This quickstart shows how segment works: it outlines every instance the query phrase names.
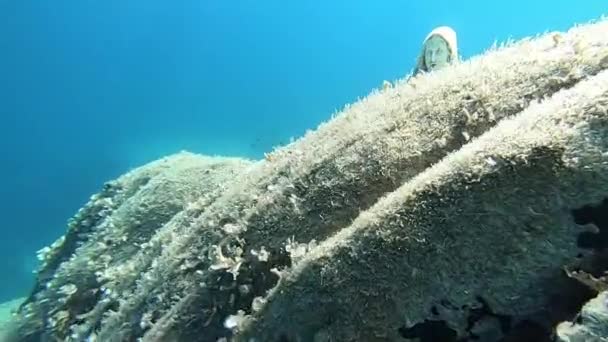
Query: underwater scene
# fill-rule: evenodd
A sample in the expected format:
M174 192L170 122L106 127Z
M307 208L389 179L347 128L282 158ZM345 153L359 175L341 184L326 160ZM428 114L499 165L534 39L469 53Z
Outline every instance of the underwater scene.
M317 342L352 341L455 342L608 342L608 17L607 1L378 1L348 0L325 1L61 0L56 1L0 0L0 142L3 147L0 241L0 342L108 341Z

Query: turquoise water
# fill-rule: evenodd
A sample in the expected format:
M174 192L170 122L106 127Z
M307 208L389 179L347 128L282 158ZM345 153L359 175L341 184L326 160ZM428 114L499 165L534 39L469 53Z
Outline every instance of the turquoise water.
M312 129L345 104L356 100L387 81L403 77L412 69L422 41L429 31L438 25L450 25L458 32L460 53L464 59L484 51L496 41L515 39L551 30L562 30L608 13L606 1L513 1L503 2L475 1L364 1L356 0L262 1L60 0L54 1L0 0L0 142L2 149L0 208L1 225L0 272L5 280L0 285L0 302L27 293L32 280L31 270L36 266L35 252L64 233L66 220L106 181L144 162L184 149L200 153L260 158L264 152Z

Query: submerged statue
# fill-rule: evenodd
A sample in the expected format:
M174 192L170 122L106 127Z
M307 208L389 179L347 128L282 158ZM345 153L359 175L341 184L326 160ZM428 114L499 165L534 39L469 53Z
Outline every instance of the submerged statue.
M453 29L447 26L442 26L435 29L425 38L421 52L417 60L416 66L412 75L416 75L422 72L427 72L440 69L448 65L458 61L457 34Z

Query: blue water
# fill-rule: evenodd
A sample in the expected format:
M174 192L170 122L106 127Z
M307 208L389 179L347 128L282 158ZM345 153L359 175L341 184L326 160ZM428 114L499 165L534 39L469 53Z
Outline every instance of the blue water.
M510 1L300 0L230 0L56 0L52 1L0 0L0 145L2 149L0 208L0 301L27 293L31 285L36 251L62 235L67 220L106 181L144 162L184 149L201 153L259 158L266 151L304 133L330 117L334 111L381 85L382 81L403 77L412 68L422 40L435 25L450 25L458 31L460 54L465 58L480 53L496 41L519 38L549 30L562 30L608 13L606 1Z

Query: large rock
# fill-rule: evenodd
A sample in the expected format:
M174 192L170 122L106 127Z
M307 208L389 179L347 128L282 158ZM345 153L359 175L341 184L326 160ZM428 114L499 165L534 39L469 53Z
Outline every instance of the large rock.
M84 319L83 312L92 315L102 314L103 310L87 312L97 304L107 309L111 309L102 297L119 279L122 284L131 284L137 280L140 271L147 268L163 247L162 243L173 235L179 234L193 216L222 193L228 183L245 171L252 162L235 158L206 157L186 152L181 152L135 169L113 181L106 183L101 192L92 196L90 200L69 222L67 233L52 245L38 252L41 263L35 288L21 310L23 316L16 326L21 339L35 341L55 338L62 340L66 338L70 323Z
M439 71L400 82L393 88L374 92L297 141L267 155L265 160L221 179L222 168L209 178L195 179L182 174L188 184L204 183L199 192L182 191L180 201L193 203L181 209L148 208L147 215L166 212L137 228L144 221L123 219L121 228L94 219L128 207L121 198L85 210L94 227L70 228L63 243L47 252L37 286L15 321L16 340L29 341L52 337L64 340L137 341L215 341L221 339L268 341L377 341L481 339L489 341L537 329L540 335L578 310L577 305L555 304L553 299L565 293L581 297L579 304L592 296L586 287L578 286L562 267L579 259L588 261L603 244L585 242L593 231L578 225L570 210L597 204L608 195L608 113L608 34L608 22L604 21L494 49L469 61ZM428 337L429 331L442 334Z
M547 330L570 313L552 303L554 297L567 289L568 277L563 267L600 246L581 245L581 234L590 231L577 224L570 210L592 203L600 203L608 193L608 70L603 72L528 108L513 118L505 119L489 131L418 175L362 213L351 225L314 247L291 269L283 273L280 280L253 315L233 318L243 324L235 327L244 342L254 337L257 341L300 340L332 341L334 336L346 341L373 341L423 337L427 329L442 333L429 340L449 341L467 337L473 340L481 335L499 337L518 323L530 321ZM492 324L495 330L487 331Z

